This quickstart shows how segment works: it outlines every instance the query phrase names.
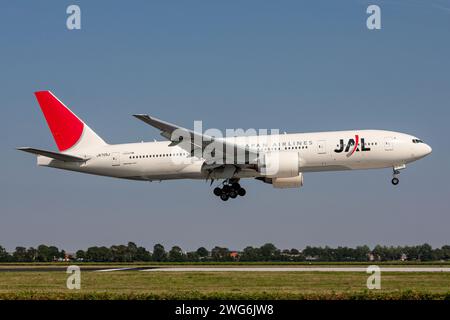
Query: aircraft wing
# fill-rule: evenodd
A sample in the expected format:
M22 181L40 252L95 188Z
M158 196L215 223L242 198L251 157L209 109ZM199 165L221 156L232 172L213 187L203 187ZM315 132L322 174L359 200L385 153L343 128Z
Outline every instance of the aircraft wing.
M45 150L26 147L17 148L17 151L18 150L30 153L37 155L41 155L47 157L61 161L68 162L84 162L90 159L88 158L83 158L65 154Z
M136 114L132 116L160 130L162 136L172 142L170 145L173 146L177 145L193 155L197 156L196 151L206 160L207 164L213 165L215 164L219 165L230 163L230 159L233 159L233 164L241 165L245 165L249 163L254 163L258 157L258 151L239 145L221 138L217 138L199 133L156 118L145 114ZM236 162L236 155L239 155L243 161Z

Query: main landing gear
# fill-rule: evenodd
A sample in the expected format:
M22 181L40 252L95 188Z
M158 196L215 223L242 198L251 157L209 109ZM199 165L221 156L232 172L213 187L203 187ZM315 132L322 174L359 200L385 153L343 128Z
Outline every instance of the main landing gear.
M218 187L214 188L213 192L216 196L220 197L221 200L226 201L230 198L234 199L238 196L245 196L246 192L246 190L240 186L239 182L230 183L226 181L223 186L222 188Z
M396 186L397 185L399 184L399 179L398 177L400 173L400 170L404 169L407 166L405 165L401 165L403 166L399 166L393 167L393 177L391 181L392 184Z

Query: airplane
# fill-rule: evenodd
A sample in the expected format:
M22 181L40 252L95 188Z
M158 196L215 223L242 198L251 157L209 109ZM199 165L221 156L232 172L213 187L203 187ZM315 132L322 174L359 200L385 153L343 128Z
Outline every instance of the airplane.
M215 137L181 127L145 114L135 114L134 117L159 130L161 134L168 141L163 141L117 144L108 144L66 106L50 91L37 91L35 95L55 141L59 152L27 147L17 148L22 151L37 155L37 165L42 166L125 179L149 181L157 181L179 179L201 179L220 183L213 190L214 194L224 201L246 195L246 190L240 185L241 179L253 178L269 184L276 188L298 188L303 186L304 173L311 172L371 169L389 168L393 169L392 185L398 185L400 170L406 169L406 165L432 153L432 148L417 137L404 133L382 130L356 130L324 132L223 137Z

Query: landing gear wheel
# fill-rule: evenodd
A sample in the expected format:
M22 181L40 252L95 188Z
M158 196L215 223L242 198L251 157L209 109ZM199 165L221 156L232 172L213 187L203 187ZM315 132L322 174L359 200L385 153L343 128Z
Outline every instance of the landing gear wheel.
M230 198L233 199L237 198L239 196L245 196L246 192L246 190L238 183L239 179L227 179L219 186L215 188L214 188L213 192L216 196L220 197L220 199L224 201L228 201Z
M235 190L239 190L241 187L239 183L235 182L236 183L232 183L231 187Z
M223 193L228 194L231 190L232 189L230 185L224 185L222 191L223 189Z
M215 187L213 191L214 195L219 196L222 194L222 189L218 187Z
M398 185L399 181L399 179L394 177L391 181L393 185Z
M220 195L220 199L224 201L227 201L229 199L229 195L225 193L223 193Z

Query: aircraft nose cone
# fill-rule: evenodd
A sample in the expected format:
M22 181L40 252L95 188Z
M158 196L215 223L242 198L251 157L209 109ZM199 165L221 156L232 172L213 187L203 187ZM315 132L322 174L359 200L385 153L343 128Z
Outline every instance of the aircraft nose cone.
M432 149L427 143L425 146L425 155L428 155L432 153Z
M424 157L428 155L432 152L432 148L429 145L425 144L420 144L420 148L417 151L419 158L420 158Z

